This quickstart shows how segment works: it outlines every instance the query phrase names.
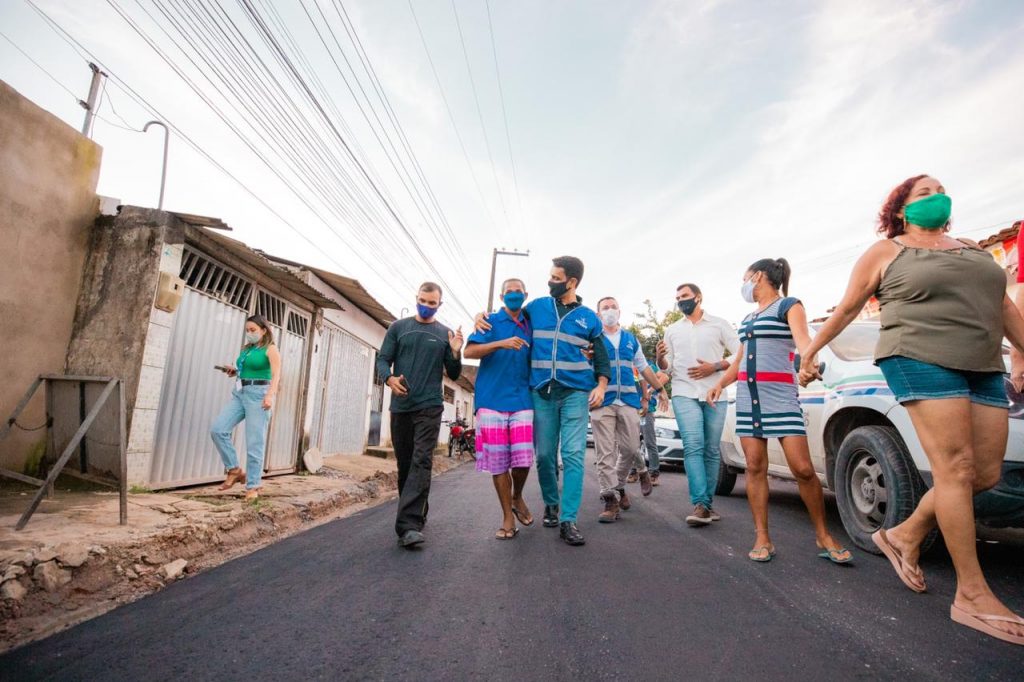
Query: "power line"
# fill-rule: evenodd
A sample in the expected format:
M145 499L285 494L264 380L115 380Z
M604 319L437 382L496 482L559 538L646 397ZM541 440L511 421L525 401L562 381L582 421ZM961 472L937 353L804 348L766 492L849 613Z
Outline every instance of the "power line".
M84 104L80 98L73 91L37 62L20 47L9 37L0 30L0 37L2 37L13 47L55 83L67 92L80 104Z
M471 287L475 285L477 278L464 252L455 248L458 240L429 182L402 124L393 108L359 35L341 0L332 0L336 12L342 21L351 42L356 49L356 53L389 119L394 127L403 146L440 220L441 234L435 233L442 244L448 248L450 256L455 262L461 265Z
M500 203L506 224L506 229L510 230L510 226L506 207L489 142L489 138L481 109L478 93L473 75L455 0L451 0L452 8L466 66L479 120L483 134L485 145L493 176L498 193Z
M308 9L304 0L299 1L314 30L341 78L378 143L384 151L386 158L426 223L447 253L452 262L458 266L465 260L464 256L452 248L451 244L445 240L434 223L434 219L427 207L427 203L389 134L341 45L318 2L314 0L314 4L334 44L341 55L367 105L365 108L353 88ZM466 274L468 270L463 265L462 275L466 277L466 281L472 288L472 278ZM376 130L380 127L380 135Z
M493 229L497 227L496 222L491 213L486 199L465 145L464 141L454 117L451 107L446 95L423 32L411 0L407 0L409 8L433 75L450 122L458 142L483 208Z
M215 159L201 146L174 124L170 119L149 103L129 85L104 65L104 70L114 80L114 84L141 107L162 120L191 148L234 182L283 224L337 266L344 272L347 268L271 206L257 193ZM31 0L25 0L58 36L62 38L84 60L101 61ZM298 200L323 222L327 224L323 217L301 197L297 195ZM399 292L387 277L382 279L395 293L404 298L409 292Z
M517 174L505 100L496 47L490 4L490 0L485 0L485 5L487 12L488 26L494 62L496 77L503 117L507 143L509 152L510 164L520 221L524 220L521 197L518 185Z
M387 212L412 244L414 248L431 270L433 270L439 281L451 291L457 305L471 318L472 313L463 305L431 258L424 250L410 230L367 171L365 167L355 156L350 146L327 115L322 105L312 92L307 84L298 74L293 64L282 51L265 24L252 7L250 0L239 0L258 24L259 28L274 44L274 48L284 59L290 71L298 78L303 90L310 102L321 116L336 138L383 205Z

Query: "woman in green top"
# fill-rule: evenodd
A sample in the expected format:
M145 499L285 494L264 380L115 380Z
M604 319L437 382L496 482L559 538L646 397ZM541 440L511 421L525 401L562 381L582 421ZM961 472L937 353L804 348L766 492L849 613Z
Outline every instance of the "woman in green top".
M255 315L248 318L245 325L245 341L234 367L220 368L228 375L237 378L230 402L223 409L211 427L211 436L225 466L227 476L220 489L225 490L240 482L246 485L245 500L257 500L264 463L267 427L280 378L281 361L279 352L273 341L272 331L264 318ZM239 466L238 457L232 442L233 429L243 420L245 421L247 464L244 472Z
M816 353L856 318L872 294L881 304L881 330L875 358L897 400L906 408L932 468L934 487L923 496L913 514L890 529L879 529L871 538L890 561L904 584L916 593L926 591L925 577L918 564L921 543L938 524L956 569L957 587L951 610L952 620L1004 641L1024 645L1024 621L1007 608L990 590L978 562L972 496L993 487L999 480L1008 437L1008 407L1003 380L1002 341L1004 334L1018 351L1024 351L1024 320L1007 296L1005 273L976 243L948 237L951 202L942 185L931 176L910 177L891 192L879 215L879 232L887 238L871 246L853 268L847 291L834 313L802 353L801 384L818 377Z

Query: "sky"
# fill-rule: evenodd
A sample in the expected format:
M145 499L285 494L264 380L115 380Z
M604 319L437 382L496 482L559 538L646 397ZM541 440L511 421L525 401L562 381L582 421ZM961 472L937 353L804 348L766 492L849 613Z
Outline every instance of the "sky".
M160 114L238 179L231 179L175 134L171 137L165 209L219 217L234 228L234 236L265 252L354 276L396 315L409 314L418 282L430 278L446 285L441 321L469 330L471 314L485 307L492 248L529 250L529 257L499 256L496 277L522 276L532 296L544 295L552 256L580 256L587 268L579 291L587 303L615 295L628 322L649 298L660 313L671 308L678 283L697 282L709 312L737 322L749 310L738 292L746 266L763 257L787 257L794 267L791 292L817 317L840 300L853 261L873 242L875 215L889 190L908 176L926 172L940 179L953 199L953 233L981 240L1024 216L1024 138L1019 100L1024 78L1024 4L1013 0L743 1L343 0L32 0L112 73L91 135L104 149L98 192L133 205L156 206L159 189L162 134L130 131ZM25 0L2 0L0 8L0 80L78 129L90 75L84 57L54 32ZM216 76L196 52L231 65L231 50L186 21L185 4L232 22L289 96L275 97L264 80ZM261 20L289 49L315 91L309 99L260 40L253 18ZM197 85L205 102L132 27L132 22ZM386 97L379 99L348 30L357 37ZM211 104L250 141L247 146L214 111ZM295 120L311 121L303 139ZM292 136L275 142L266 129ZM152 110L131 99L129 86Z

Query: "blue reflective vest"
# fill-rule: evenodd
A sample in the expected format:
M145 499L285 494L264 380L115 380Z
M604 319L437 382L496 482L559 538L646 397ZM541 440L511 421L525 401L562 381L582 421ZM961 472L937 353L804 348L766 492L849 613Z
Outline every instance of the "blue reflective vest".
M572 389L591 391L597 384L592 362L582 353L591 343L590 339L598 335L602 327L597 315L587 307L579 306L571 310L563 317L559 319L555 300L549 296L533 300L527 307L533 329L530 382L532 388L538 389L551 381L556 381Z
M620 328L620 335L618 348L614 347L607 334L602 335L603 340L609 356L612 376L607 387L603 405L607 406L618 400L637 409L641 409L641 397L638 392L633 370L633 360L640 346L639 341L631 332Z

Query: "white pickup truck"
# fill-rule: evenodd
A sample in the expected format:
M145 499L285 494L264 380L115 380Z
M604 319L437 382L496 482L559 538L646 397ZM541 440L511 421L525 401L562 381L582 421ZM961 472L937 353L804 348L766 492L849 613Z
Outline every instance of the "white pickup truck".
M878 553L870 537L879 527L891 527L908 517L932 482L930 467L906 410L897 403L880 370L873 363L873 353L879 334L878 322L855 322L819 353L819 359L824 365L823 378L800 390L800 400L807 427L811 458L822 483L836 493L837 504L846 532L860 549ZM977 521L991 527L1024 527L1024 398L1006 381L1007 393L1011 403L1009 436L1002 477L997 487L974 498ZM717 494L729 494L735 484L735 476L746 468L739 439L735 434L735 403L731 403L722 440L722 467ZM772 438L768 446L770 476L793 479L778 441Z

